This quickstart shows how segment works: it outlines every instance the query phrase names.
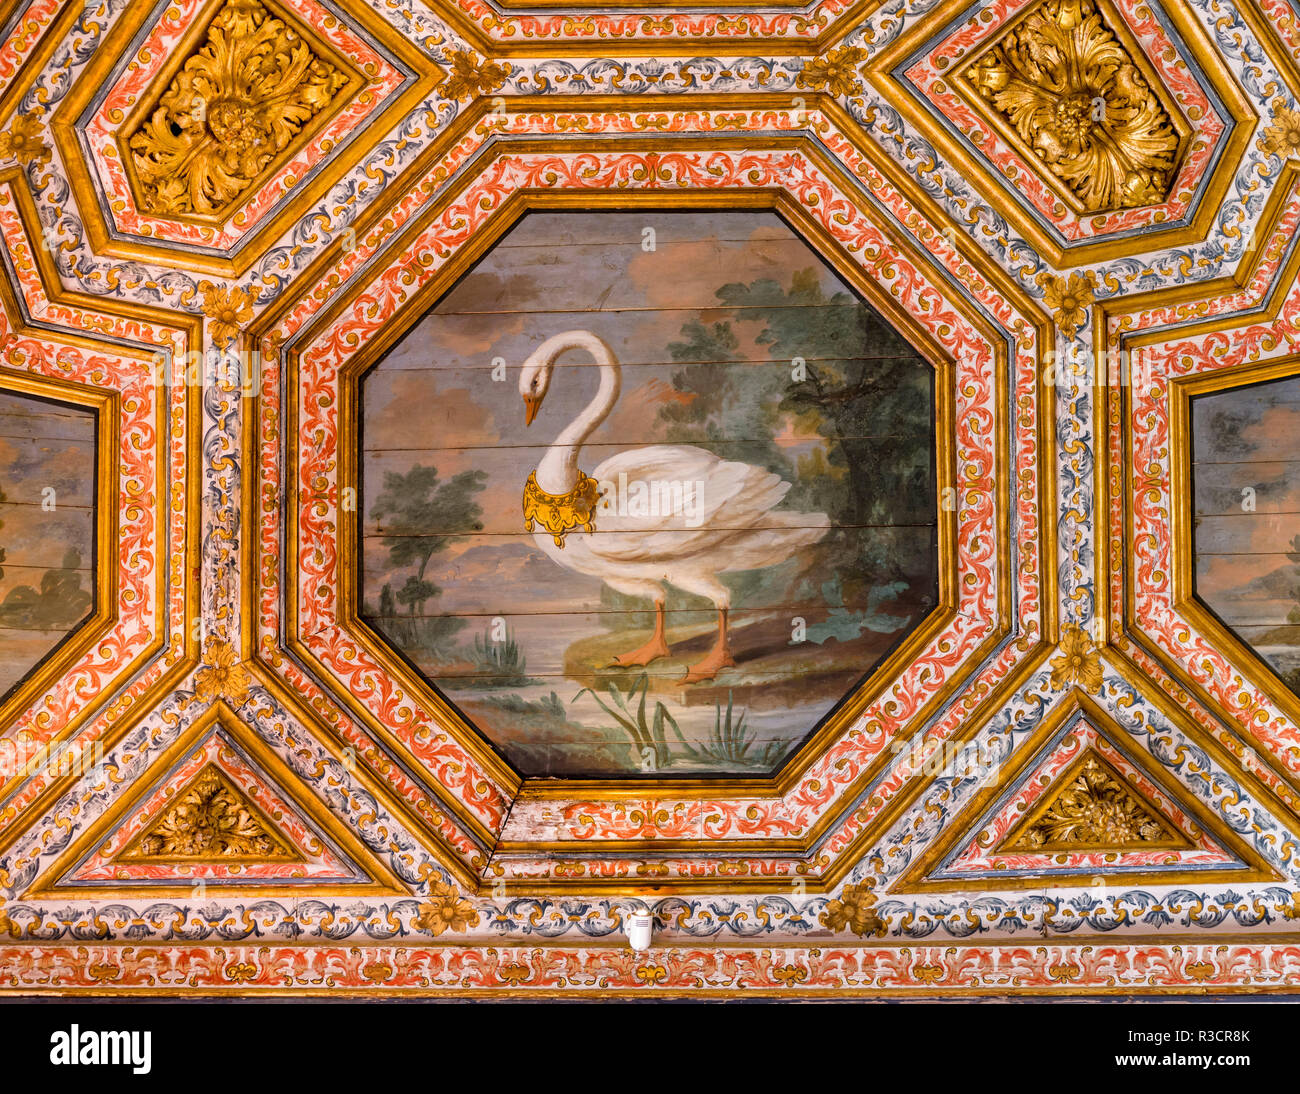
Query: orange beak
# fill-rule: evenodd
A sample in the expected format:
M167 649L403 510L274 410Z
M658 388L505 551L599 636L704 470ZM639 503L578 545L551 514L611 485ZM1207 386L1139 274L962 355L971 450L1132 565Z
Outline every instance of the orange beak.
M541 398L537 396L523 395L526 410L525 426L531 425L536 416L541 404Z

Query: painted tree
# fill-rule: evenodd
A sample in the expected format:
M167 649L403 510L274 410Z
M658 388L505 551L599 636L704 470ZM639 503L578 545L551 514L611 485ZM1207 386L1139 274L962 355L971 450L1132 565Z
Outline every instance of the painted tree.
M875 312L847 292L826 293L816 269L795 271L787 288L771 278L725 285L714 294L726 306L725 318L708 326L694 320L682 326L682 340L668 346L674 360L683 364L674 376L674 388L692 397L661 409L661 419L702 440L744 439L727 450L731 456L766 467L801 483L799 507L826 511L837 525L859 529L933 521L936 507L931 451L932 374L915 350ZM837 533L838 569L846 594L858 585L893 579L915 561L887 529L881 532ZM742 348L735 324L764 324L754 341L766 349L771 361L758 367L717 368L717 362L737 361ZM822 436L825 444L793 462L774 439L781 421L790 421L800 436Z
M425 603L440 593L438 587L424 578L431 558L481 528L482 509L473 497L485 487L486 474L481 471L460 472L447 481L441 480L435 467L417 464L406 473L386 472L382 489L371 509L371 516L378 522L383 544L388 550L390 563L396 567L415 567L415 572L397 592L397 599L413 615L423 613Z

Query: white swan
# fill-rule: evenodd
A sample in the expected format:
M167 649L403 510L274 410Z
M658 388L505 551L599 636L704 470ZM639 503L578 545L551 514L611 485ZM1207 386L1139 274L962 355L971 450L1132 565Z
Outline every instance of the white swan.
M744 463L722 459L698 446L651 445L620 452L601 463L586 477L577 466L583 443L610 413L620 394L621 368L607 344L592 332L573 330L548 338L524 361L519 384L530 426L548 392L557 358L567 350L584 350L600 368L599 389L590 404L561 432L542 457L525 491L526 528L563 510L568 518L533 532L538 547L561 565L598 578L625 595L652 599L656 610L653 636L644 645L614 659L619 666L644 665L670 653L665 636L665 583L710 599L718 609L718 634L711 652L686 672L685 683L711 679L723 668L734 664L728 634L729 590L716 576L723 572L763 568L785 561L801 547L820 541L830 525L826 514L772 511L792 485L775 474ZM610 492L634 483L674 483L674 497L680 502L683 489L692 500L668 513L629 512L632 506L614 503ZM602 503L591 513L595 490L588 478L600 484ZM576 490L578 507L548 504L572 501Z

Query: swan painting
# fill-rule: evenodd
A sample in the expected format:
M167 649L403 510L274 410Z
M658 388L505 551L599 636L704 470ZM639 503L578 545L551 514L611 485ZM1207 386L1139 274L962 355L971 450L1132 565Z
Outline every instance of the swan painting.
M358 615L455 714L527 778L770 775L826 723L940 601L936 367L774 210L638 209L529 210L359 376Z
M536 421L562 356L572 350L586 353L599 368L599 388L590 403L560 431L527 480L524 497L525 522L539 548L558 565L598 578L619 593L652 601L656 615L650 640L612 659L618 667L644 666L670 655L665 622L666 585L707 598L717 609L717 637L706 655L687 669L683 683L706 681L735 664L729 634L730 589L719 578L725 573L766 568L783 562L824 537L831 525L827 514L776 509L792 486L775 473L689 445L650 444L620 452L599 463L588 476L579 468L583 445L612 412L621 392L621 367L607 343L589 330L569 330L546 339L523 363L518 386L525 405L525 426ZM668 507L615 504L610 493L629 484L657 484L676 501Z

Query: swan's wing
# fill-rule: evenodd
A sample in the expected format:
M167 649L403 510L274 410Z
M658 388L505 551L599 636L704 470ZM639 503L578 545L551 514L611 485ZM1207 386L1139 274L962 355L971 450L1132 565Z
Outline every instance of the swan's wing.
M654 445L621 452L600 463L592 473L605 492L595 517L596 533L588 538L587 547L596 556L612 561L673 560L724 547L730 535L762 525L767 514L785 496L791 485L775 474L738 461L723 460L706 450L692 446Z

